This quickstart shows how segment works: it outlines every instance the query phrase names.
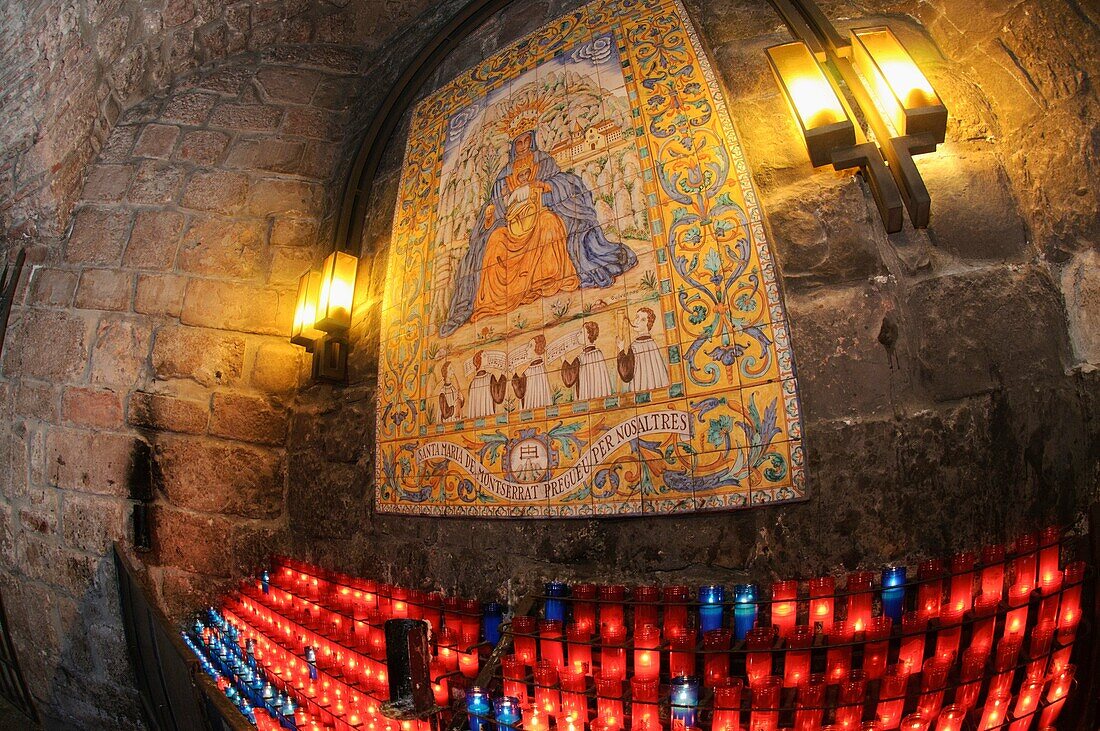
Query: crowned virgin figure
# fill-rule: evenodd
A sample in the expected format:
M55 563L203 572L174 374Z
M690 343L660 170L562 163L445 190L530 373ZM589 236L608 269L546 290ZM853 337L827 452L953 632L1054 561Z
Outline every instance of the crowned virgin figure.
M455 288L446 319L439 329L444 338L467 322L512 312L515 308L544 297L581 288L609 287L619 275L636 265L637 257L629 247L609 240L598 222L591 192L578 174L562 171L552 156L539 149L535 130L528 130L515 137L510 144L508 159L494 181L488 201L470 233L470 245L458 268Z

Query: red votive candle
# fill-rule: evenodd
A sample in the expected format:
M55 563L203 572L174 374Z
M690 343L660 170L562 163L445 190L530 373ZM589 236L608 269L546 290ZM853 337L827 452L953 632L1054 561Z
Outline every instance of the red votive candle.
M459 663L459 669L463 676L472 679L476 677L479 671L478 636L477 632L469 633L464 628L460 642Z
M900 727L906 699L905 694L909 676L904 667L896 664L889 667L884 674L879 692L879 701L876 711L876 715L884 731L889 731Z
M558 673L551 663L540 659L536 665L534 673L535 683L535 704L548 719L557 718L560 712L560 694L558 686Z
M457 650L457 640L454 631L448 628L444 628L440 633L437 640L438 654L439 659L447 672L452 672L458 669L459 660Z
M929 659L924 663L921 675L921 696L918 704L918 708L922 715L932 718L936 717L942 705L946 682L952 663L934 657Z
M501 662L503 681L503 695L518 698L520 707L526 707L528 703L528 688L526 680L526 666L515 654L502 658Z
M861 671L852 671L848 679L841 683L840 690L840 705L836 708L835 720L836 726L841 729L856 729L860 728L863 712L863 705L866 695L866 681Z
M936 655L944 660L958 655L962 628L961 623L964 610L956 604L952 604L941 611L936 643Z
M813 630L806 626L796 626L789 634L786 641L786 650L784 654L784 667L783 686L789 688L800 686L810 676L810 648L813 642Z
M727 629L720 629L706 632L703 638L704 666L704 686L713 688L720 682L729 677L730 665L730 657L729 652L732 639L732 631Z
M968 709L953 705L944 708L939 715L936 727L936 731L961 731L963 723L968 713Z
M597 588L594 584L584 583L572 586L571 598L573 622L577 627L590 633L594 634L596 630L596 617L595 600L597 596Z
M1008 604L1010 608L1006 615L1004 633L1005 637L1012 635L1022 635L1027 625L1029 609L1029 601L1032 590L1030 586L1022 584L1016 584L1009 590Z
M664 608L663 627L665 639L670 640L679 633L687 629L689 590L686 586L675 585L665 587L663 591Z
M1015 719L1026 720L1026 723L1018 727L1024 731L1029 728L1034 719L1032 715L1037 709L1045 683L1043 679L1026 681L1021 687L1017 696L1017 700L1012 712ZM1017 727L1014 723L1010 728L1014 731Z
M646 624L636 629L634 639L634 677L646 680L659 678L660 670L660 654L659 649L660 633L657 627L651 624Z
M403 587L394 587L391 603L391 608L392 618L409 618L410 614L408 601L409 597L409 593L407 589Z
M561 676L561 690L562 715L567 722L571 721L581 728L589 723L589 719L587 699L587 668L578 668L574 666L567 669L565 674Z
M864 631L871 619L872 603L872 587L874 576L873 572L855 572L848 575L847 584L847 610L846 621L853 631L857 633Z
M789 580L775 582L772 587L771 622L777 629L780 638L786 638L796 625L797 615L797 600L798 582Z
M798 690L797 699L797 707L794 720L794 731L820 731L824 714L824 704L827 687L824 675L816 674L810 676Z
M1040 716L1039 728L1044 729L1051 727L1058 718L1061 712L1072 683L1075 672L1075 666L1071 664L1067 666L1053 678L1046 697L1047 705Z
M1013 585L1024 585L1032 589L1037 585L1036 577L1038 542L1037 534L1030 533L1021 536L1016 540L1014 548L1015 556L1013 560Z
M931 720L919 712L915 712L902 719L900 727L901 731L929 731Z
M599 592L600 603L599 616L601 635L609 629L616 631L624 627L624 603L626 595L626 587L622 585L609 585L600 587Z
M513 645L514 653L526 666L534 667L537 656L537 651L535 634L537 626L537 618L530 616L517 616L512 618L511 627L513 638Z
M1000 595L982 593L976 600L973 612L975 618L972 627L970 646L983 648L987 652L991 652L996 618L995 613L1000 601Z
M974 578L974 568L977 558L975 552L966 551L958 554L951 559L951 566L950 597L949 601L952 608L961 609L964 613L970 610L972 605Z
M446 597L443 601L443 612L444 626L450 629L456 633L460 632L461 626L461 615L463 600L459 597Z
M1060 573L1060 544L1062 532L1059 527L1053 526L1044 529L1039 533L1038 578L1040 585L1051 580L1056 573Z
M437 592L433 592L426 595L422 613L425 620L429 622L433 632L438 632L442 626L442 616L443 600L442 595Z
M633 625L635 634L646 625L658 626L658 607L660 602L661 592L660 587L652 586L641 586L635 588L633 594Z
M714 710L712 720L711 731L741 731L740 722L740 710L743 681L738 678L726 678L714 688Z
M1050 650L1054 634L1054 626L1052 622L1044 621L1035 626L1030 634L1029 655L1031 660L1027 668L1027 678L1032 679L1041 679L1045 677L1048 660L1048 654Z
M696 631L692 629L682 629L670 637L670 651L669 655L670 665L670 677L689 677L695 675L695 657Z
M631 681L632 706L631 711L631 731L659 731L661 726L657 701L659 683L657 679L645 679L635 676Z
M751 686L751 704L750 727L754 731L776 731L778 727L780 706L779 701L782 682L778 676L769 676L762 679L756 684Z
M437 660L433 660L430 664L430 672L432 683L433 697L437 705L445 707L450 706L450 700L449 681L443 668L442 663Z
M1005 554L1004 545L983 545L980 554L980 559L982 566L980 574L980 593L986 595L994 595L999 598L1004 594Z
M622 727L623 723L622 680L618 678L607 678L597 675L595 682L597 694L597 714L608 731L613 731Z
M481 603L476 599L468 599L463 602L463 612L460 619L463 633L472 635L477 638L480 638L482 614Z
M854 638L854 634L847 622L842 621L834 623L832 632L828 635L827 639L830 646L827 651L826 676L829 684L839 684L848 677L851 671L852 648L851 644Z
M1073 642L1081 616L1081 600L1085 565L1083 561L1075 561L1066 566L1065 573L1064 587L1057 623L1058 640L1065 645Z
M810 622L812 626L820 626L822 633L828 635L832 630L834 619L835 578L828 576L811 579L809 583L810 599Z
M568 653L569 665L575 669L580 663L586 673L590 672L592 664L591 632L575 624L570 624L566 631L568 643Z
M891 632L891 619L887 616L872 617L865 632L866 643L864 647L863 665L862 669L867 680L876 680L882 677L886 669L889 646L889 639Z
M919 565L918 570L917 610L928 619L938 618L940 612L943 595L943 577L944 569L943 562L937 559L924 561Z
M1040 586L1041 598L1037 623L1056 622L1061 597L1060 592L1062 581L1062 575L1060 571L1044 579Z
M999 694L997 695L988 695L984 704L981 719L978 726L978 731L988 731L1000 727L1005 720L1008 710L1008 706L1011 696L1007 694Z
M988 660L988 655L983 653L977 648L969 648L963 653L959 678L960 682L955 694L954 704L968 709L973 707L977 701L982 683L982 672Z
M564 651L562 639L562 622L558 620L542 620L539 624L539 647L541 659L549 661L559 673L564 669Z
M918 611L906 611L902 617L902 635L899 648L898 663L904 666L910 674L920 673L924 657L927 618Z
M749 686L753 687L771 674L773 664L771 651L774 645L775 631L773 627L758 626L751 629L746 637L746 670Z
M601 645L601 656L600 673L602 677L612 679L624 680L626 671L625 649L623 645L626 638L626 628L621 622L617 625L604 624L602 628Z

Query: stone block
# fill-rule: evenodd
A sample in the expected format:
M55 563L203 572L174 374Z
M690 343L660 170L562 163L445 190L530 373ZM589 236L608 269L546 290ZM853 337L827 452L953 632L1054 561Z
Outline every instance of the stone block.
M265 231L260 222L254 220L230 221L208 216L199 216L192 219L184 235L178 255L178 268L185 272L201 275L243 279L250 279L259 276L262 261Z
M263 562L279 543L282 531L269 523L237 520L214 515L201 514L164 505L158 505L153 512L154 553L151 557L153 563L187 571L217 577L241 576L253 570Z
M119 428L122 424L122 404L119 394L113 390L84 387L70 387L65 389L62 398L62 417L65 422L80 426L110 430Z
M300 175L324 181L334 179L343 161L343 152L341 144L329 142L311 141L305 147L300 168Z
M172 125L150 124L143 129L133 150L134 156L166 159L170 158L180 135L180 128Z
M81 195L85 200L97 202L116 202L122 200L134 176L134 169L132 165L101 165L91 167Z
M250 518L273 518L282 511L285 476L282 456L271 450L211 440L162 434L157 439L155 454L155 472L158 485L173 505L191 510Z
M903 316L913 330L910 334L922 379L934 397L940 400L949 400L986 391L1000 384L1034 382L1039 383L1063 374L1063 360L1069 355L1065 321L1060 298L1048 275L1036 265L998 267L929 279L916 283L910 289Z
M186 290L181 318L183 324L261 334L290 334L283 310L291 308L289 294L281 298L276 290L210 280L193 279L189 282ZM284 306L281 300L288 300Z
M187 281L186 277L171 275L142 274L137 276L137 281L134 300L134 312L141 314L166 317L178 317L182 309L183 299Z
M195 15L195 4L194 0L168 0L161 15L165 28L172 28L183 25L192 19Z
M305 104L310 101L322 77L319 72L300 69L281 67L270 67L259 70L256 74L256 79L267 98L273 101L297 104Z
M131 276L128 272L105 269L87 269L81 274L74 304L75 308L118 311L128 310L130 306L130 299L133 286Z
M130 158L130 152L140 127L133 125L123 125L119 124L112 129L99 156L100 162L124 162Z
M37 310L32 319L22 319L10 323L4 350L4 374L9 377L16 375L26 378L36 378L57 383L74 382L83 375L87 363L91 340L85 320L68 312Z
M1030 257L1027 228L1020 216L1004 170L992 149L982 149L952 143L942 146L936 154L920 156L915 158L933 201L929 228L934 244L962 259L1012 260Z
M232 169L252 171L266 171L279 173L294 174L300 172L303 149L303 144L299 142L275 140L242 140L233 145L228 154L225 165Z
M264 62L292 66L300 68L307 67L347 74L354 73L360 69L360 52L356 49L314 45L287 45L265 48L260 56Z
M76 272L39 266L35 266L32 271L28 304L59 307L68 307L72 302L78 280L78 276Z
M274 394L283 394L294 390L298 385L304 350L286 341L272 341L261 343L256 352L250 377L251 386L263 392Z
M49 430L46 440L46 476L50 484L59 488L78 492L125 497L129 494L129 484L132 474L136 440L133 436L96 431L86 431L61 427L54 427Z
M345 113L307 107L291 107L287 109L281 130L283 134L298 136L314 139L334 141L339 140L343 132Z
M320 243L320 223L317 219L303 218L276 217L273 223L271 234L271 246L283 246L314 247Z
M159 584L159 598L166 613L173 621L182 622L199 609L215 604L219 599L236 586L237 582L234 578L219 578L180 570L167 566L158 570L160 575Z
M67 546L74 549L98 555L105 555L114 541L126 541L130 532L130 503L121 499L98 496L75 494L66 495L61 517L62 535Z
M249 211L256 215L303 216L315 215L321 212L324 199L323 189L319 185L298 180L262 179L253 183L249 205Z
M124 209L81 208L75 215L72 231L66 247L66 261L77 263L100 264L109 264L117 262L121 254L130 230L131 222L130 212Z
M289 472L287 505L291 530L299 534L315 538L345 538L353 534L363 522L369 502L366 493L369 480L355 465L328 462L317 452L305 452L294 455L289 460Z
M106 316L99 322L91 355L90 383L102 385L113 385L130 388L134 386L144 374L150 350L151 330L149 324L143 321L110 316Z
M292 287L296 287L299 279L303 273L311 268L314 258L311 249L291 247L272 247L270 273L268 281L272 284Z
M12 407L15 416L50 423L56 423L58 410L58 399L59 387L51 383L45 383L24 379L19 382Z
M168 326L158 330L155 337L152 356L153 369L156 379L191 379L203 386L230 385L237 383L242 375L245 347L244 338L234 334L198 328Z
M1062 270L1060 281L1061 290L1068 318L1068 329L1075 362L1100 365L1100 252L1092 250L1077 254Z
M168 99L161 118L165 121L197 126L204 125L219 98L215 94L195 91L178 94Z
M194 162L200 165L211 166L215 165L220 161L228 143L228 136L222 132L203 130L187 131L184 136L177 155L179 159Z
M141 164L127 197L129 201L149 205L164 205L173 202L178 196L184 177L184 169L172 163L160 161L146 161Z
M217 128L240 131L273 131L278 128L283 116L283 109L275 105L227 103L219 104L211 116L210 125Z
M123 261L126 266L141 269L164 270L171 269L174 264L184 221L183 215L175 211L161 210L146 210L137 212Z
M230 214L240 210L247 196L248 190L248 178L242 174L217 171L195 173L187 183L182 200L182 206L199 210Z
M287 418L285 412L272 406L266 399L227 393L215 393L212 402L212 411L210 425L210 433L217 436L248 442L271 445L285 445L287 430Z
M135 391L129 398L127 421L131 426L146 429L191 434L201 434L206 431L209 409L208 402L174 397L170 395Z

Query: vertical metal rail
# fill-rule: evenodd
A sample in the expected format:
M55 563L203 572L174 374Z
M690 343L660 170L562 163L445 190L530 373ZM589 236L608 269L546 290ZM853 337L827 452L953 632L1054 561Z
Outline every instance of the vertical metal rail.
M3 604L2 597L0 597L0 633L2 637L0 644L0 695L12 705L31 719L36 724L39 720L35 706L27 687L19 665L10 633L10 627Z
M2 353L7 327L21 273L26 257L26 250L21 248L14 263L10 265L5 262L4 268L0 275L0 356Z

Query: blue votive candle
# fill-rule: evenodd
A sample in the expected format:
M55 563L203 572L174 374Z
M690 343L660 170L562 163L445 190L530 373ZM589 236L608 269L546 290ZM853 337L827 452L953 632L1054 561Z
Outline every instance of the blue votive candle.
M699 681L697 677L678 676L672 679L670 685L670 709L673 731L681 731L695 726L697 720L699 689Z
M556 620L565 623L565 603L563 599L568 596L568 586L565 582L557 581L552 581L545 584L545 591L546 597L544 608L545 620Z
M895 624L900 623L902 617L905 592L904 586L906 582L906 567L894 566L888 566L883 570L881 578L882 586L882 597L883 613L891 618Z
M503 608L498 602L491 602L483 605L483 632L485 641L495 646L500 641L500 626L502 622Z
M724 587L719 585L700 586L698 592L700 623L700 628L703 633L723 628L723 604L725 597Z
M511 696L503 696L495 701L495 714L498 731L517 731L521 720L521 712L518 698Z
M754 625L757 617L757 588L755 584L740 584L735 587L734 596L734 620L735 638L743 641Z
M468 716L469 731L482 731L483 727L488 731L491 725L485 726L486 722L490 721L493 710L491 702L487 693L479 687L475 686L469 689L466 694L466 708Z

